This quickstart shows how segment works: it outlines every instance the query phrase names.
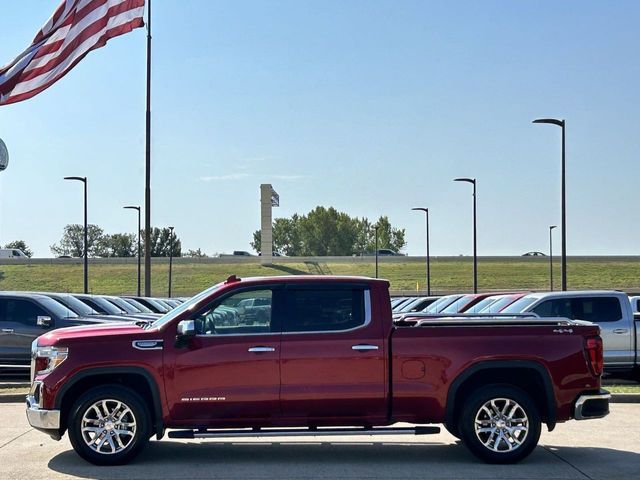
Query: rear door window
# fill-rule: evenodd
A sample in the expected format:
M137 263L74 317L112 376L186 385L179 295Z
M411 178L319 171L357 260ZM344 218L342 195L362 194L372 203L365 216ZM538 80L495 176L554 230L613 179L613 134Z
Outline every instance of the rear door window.
M358 288L286 288L286 309L283 321L283 332L334 332L354 329L365 324L365 312L364 289Z
M622 311L620 301L615 297L586 297L582 298L575 298L573 301L573 307L575 318L578 319L597 323L618 321L622 319Z

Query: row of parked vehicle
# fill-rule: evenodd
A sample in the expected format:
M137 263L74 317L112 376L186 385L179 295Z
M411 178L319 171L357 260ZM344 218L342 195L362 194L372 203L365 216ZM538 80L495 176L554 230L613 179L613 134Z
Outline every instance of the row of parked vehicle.
M90 325L108 322L134 322L147 323L156 319L184 302L184 298L155 298L131 296L118 296L41 292L0 292L0 369L29 369L31 343L34 339L52 329L73 326Z
M396 297L391 300L395 320L410 321L417 318L423 319L459 316L481 318L489 316L508 319L516 316L524 318L559 317L596 323L600 326L604 347L605 370L610 373L626 375L630 374L640 379L640 312L640 296L630 296L620 291L586 291L549 292L513 292L470 294L456 294L437 297Z

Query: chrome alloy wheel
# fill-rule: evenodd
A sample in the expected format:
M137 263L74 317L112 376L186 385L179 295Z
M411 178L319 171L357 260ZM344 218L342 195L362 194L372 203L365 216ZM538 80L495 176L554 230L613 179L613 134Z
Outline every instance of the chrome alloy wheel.
M475 434L482 444L490 450L501 453L513 451L519 448L526 439L529 428L529 420L523 408L514 400L506 398L495 398L486 402L479 408L475 418Z
M121 452L129 446L135 437L137 428L136 419L131 409L123 402L113 399L102 399L92 404L85 412L82 418L81 427L82 436L85 443L94 451L101 454L113 454Z

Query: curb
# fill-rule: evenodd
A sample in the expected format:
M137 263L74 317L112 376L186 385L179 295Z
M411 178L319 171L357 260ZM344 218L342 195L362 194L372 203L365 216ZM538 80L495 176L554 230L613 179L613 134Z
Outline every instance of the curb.
M610 401L612 403L640 403L640 393L612 393Z
M5 403L25 403L26 401L26 394L22 393L23 394L0 394L0 404Z

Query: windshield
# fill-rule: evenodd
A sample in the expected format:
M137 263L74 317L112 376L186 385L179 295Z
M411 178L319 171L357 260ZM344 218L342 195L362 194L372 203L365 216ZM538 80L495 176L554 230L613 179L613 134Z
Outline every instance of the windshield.
M480 313L502 313L501 310L506 306L510 304L514 301L514 296L505 296L486 306Z
M74 297L70 295L58 295L51 298L66 307L70 309L80 316L89 316L98 314L99 313L83 302Z
M474 295L465 295L453 302L448 306L438 313L449 313L453 314L458 313L468 304L474 299Z
M118 297L109 297L105 298L119 308L125 313L129 314L133 314L140 313L140 310Z
M482 300L465 311L464 313L476 313L480 312L487 307L497 302L501 297L492 296L486 298Z
M170 310L169 309L163 305L153 299L149 298L145 298L138 301L144 302L149 305L151 309L155 311L157 313L166 313Z
M91 306L92 306L101 313L109 315L121 315L122 311L117 307L108 301L102 298L98 297L75 297L77 298Z
M123 301L130 304L134 307L141 311L143 313L155 313L145 305L144 305L136 300L131 298L124 298Z
M224 283L219 283L209 288L194 296L190 299L153 322L150 326L154 328L160 328L173 320L184 312L193 309L198 302L203 298L209 295L224 285Z
M446 308L450 304L457 299L461 297L461 295L449 295L441 298L437 300L433 303L428 306L423 312L428 313L440 313L442 309Z
M49 297L41 297L41 303L57 317L60 318L78 318L78 315L69 308L62 305L58 302Z
M422 300L418 298L407 302L397 309L398 312L405 312L409 311L417 304Z
M505 308L501 313L524 313L526 309L539 299L537 297L529 296L525 296Z

